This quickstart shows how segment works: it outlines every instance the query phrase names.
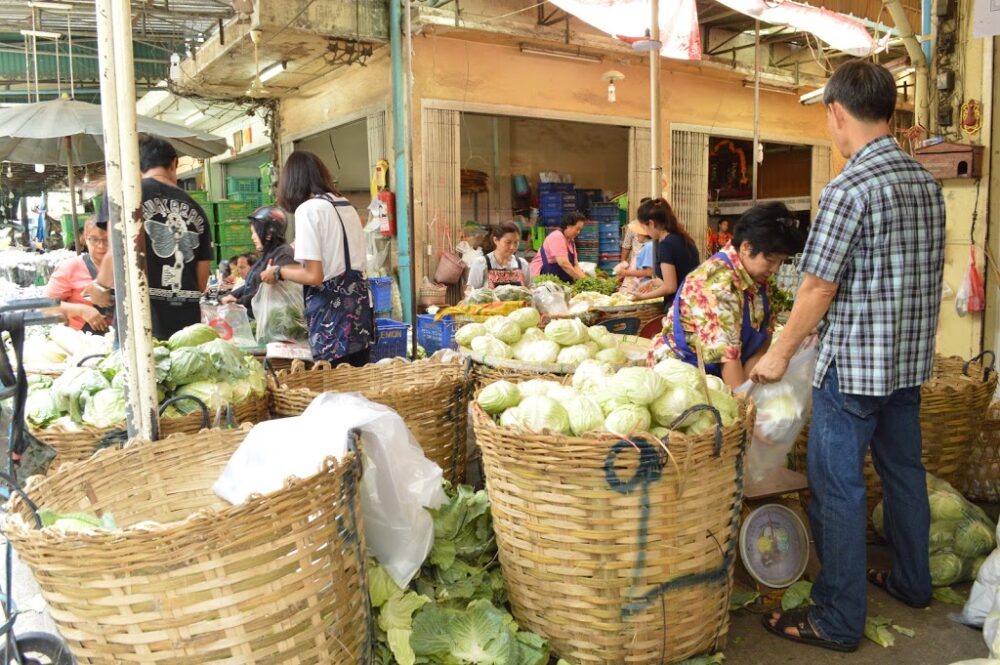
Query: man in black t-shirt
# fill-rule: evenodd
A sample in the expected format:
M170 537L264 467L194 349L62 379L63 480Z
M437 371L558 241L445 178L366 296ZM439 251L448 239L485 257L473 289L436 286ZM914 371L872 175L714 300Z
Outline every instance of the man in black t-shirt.
M162 138L144 135L139 140L140 164L142 175L143 254L146 258L153 336L163 340L182 328L200 321L200 297L207 287L213 251L208 219L203 209L185 192L177 187L178 155L173 146ZM90 295L95 303L105 300L114 278L110 251L104 260ZM107 195L98 216L98 226L104 226L108 223Z

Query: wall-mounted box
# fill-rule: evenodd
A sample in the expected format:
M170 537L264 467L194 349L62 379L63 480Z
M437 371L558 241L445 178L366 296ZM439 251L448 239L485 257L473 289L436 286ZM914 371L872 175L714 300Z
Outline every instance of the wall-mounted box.
M984 150L983 146L977 146L945 142L920 148L915 151L915 157L936 179L971 178L980 178L982 174L982 166Z

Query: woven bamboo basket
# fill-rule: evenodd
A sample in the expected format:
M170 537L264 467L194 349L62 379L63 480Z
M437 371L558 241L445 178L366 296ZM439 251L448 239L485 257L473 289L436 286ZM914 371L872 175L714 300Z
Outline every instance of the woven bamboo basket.
M609 307L595 307L594 309L599 315L595 324L599 325L605 321L623 318L637 318L640 323L640 329L651 321L660 319L664 316L662 299L628 305Z
M371 648L371 624L366 581L366 555L358 486L362 468L357 453L349 453L340 463L328 458L321 470L307 479L289 479L280 491L233 506L215 496L211 487L244 437L247 430L214 430L192 435L177 435L155 443L138 441L120 450L103 450L85 462L66 465L47 477L33 477L25 491L39 506L59 512L111 513L120 529L72 533L36 528L32 511L20 497L9 503L2 530L36 578L62 636L80 665L246 663L326 663L350 665L366 662Z
M751 402L741 401L741 418L727 428L695 438L675 433L666 440L669 454L650 434L627 443L610 434L576 438L546 433L536 434L498 426L475 402L472 407L476 437L481 446L501 564L514 615L521 626L547 637L555 654L579 665L634 665L672 663L722 646L728 630L729 603L743 489L743 460L756 413Z
M441 466L445 477L453 482L462 482L465 476L467 416L469 397L469 379L467 366L462 363L432 358L413 362L398 359L387 363L372 364L359 368L344 366L331 369L329 363L317 362L313 368L306 370L300 363L269 378L269 389L272 415L277 418L300 415L320 392L356 392L373 401L391 408L399 414L423 449L426 456Z
M1000 402L994 402L990 406L981 426L977 439L970 448L963 465L960 488L964 495L972 501L1000 502Z
M997 372L979 362L980 357L967 362L958 357L947 357L938 355L935 359L932 377L921 388L920 422L923 442L922 460L927 472L960 487L963 469L997 386ZM864 472L869 516L882 495L881 483L869 453L865 459ZM796 442L795 460L804 473L808 440L808 428L804 428Z
M50 466L50 472L65 463L87 460L100 448L110 444L122 442L125 437L124 426L103 428L83 426L79 431L71 431L60 427L32 428L31 433L38 439L56 450L56 456ZM249 399L233 408L233 419L236 424L249 423L254 424L269 419L268 401L266 395ZM203 419L200 410L184 416L160 419L161 435L166 436L177 434L195 434L203 428Z

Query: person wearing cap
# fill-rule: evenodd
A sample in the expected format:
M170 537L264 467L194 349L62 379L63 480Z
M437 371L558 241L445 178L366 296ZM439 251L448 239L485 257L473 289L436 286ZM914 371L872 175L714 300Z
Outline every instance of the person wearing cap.
M647 234L644 226L637 220L633 220L627 227L626 234L634 240L630 253L630 260L624 257L620 267L616 267L615 275L623 280L620 290L625 293L631 293L639 286L649 281L653 276L653 241Z
M60 264L53 272L45 289L45 297L61 300L59 305L56 309L67 317L68 323L73 329L99 333L107 331L110 319L85 297L84 293L98 274L98 268L108 252L108 232L96 225L96 217L91 217L85 222L83 236L87 251Z
M261 274L268 266L284 266L294 263L294 254L292 248L286 243L287 223L287 214L278 206L263 206L254 211L249 217L253 243L256 248L261 254L260 258L250 266L249 255L239 255L236 259L234 269L235 274L242 272L241 263L246 265L247 272L242 274L243 284L222 298L222 304L237 303L245 307L249 316L253 319L252 301L261 284Z
M146 259L153 338L166 341L173 333L201 321L200 300L207 287L214 250L207 216L201 206L177 185L178 154L173 146L163 138L143 134L139 140L142 198L141 212L144 232L140 240ZM102 262L97 277L86 292L96 305L104 306L110 303L114 284L112 254L108 252ZM108 198L105 194L97 224L106 227L109 220Z

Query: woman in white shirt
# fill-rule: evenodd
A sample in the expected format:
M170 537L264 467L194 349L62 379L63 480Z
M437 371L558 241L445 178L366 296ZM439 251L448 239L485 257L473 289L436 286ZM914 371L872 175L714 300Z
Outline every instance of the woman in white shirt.
M298 265L270 266L261 273L261 280L270 284L285 280L303 284L306 317L313 360L326 360L336 365L362 366L370 360L370 347L374 342L374 320L368 284L362 273L366 256L363 227L356 210L334 187L329 171L315 154L304 151L293 151L281 171L277 194L278 203L287 210L294 210L295 222L294 258Z
M531 286L531 277L529 264L523 259L516 256L520 239L520 231L517 225L512 222L506 222L491 228L491 238L495 246L493 251L474 260L471 265L467 284L469 290L487 287L492 289L504 285Z

